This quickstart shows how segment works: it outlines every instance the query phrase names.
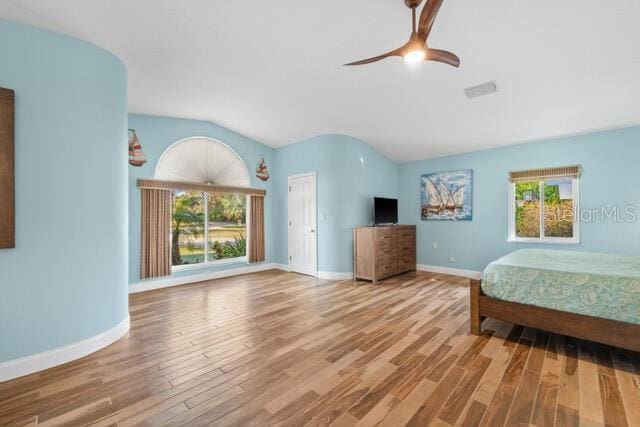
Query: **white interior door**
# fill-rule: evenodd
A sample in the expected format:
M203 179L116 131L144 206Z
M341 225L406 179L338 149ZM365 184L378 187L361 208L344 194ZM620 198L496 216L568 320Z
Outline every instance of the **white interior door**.
M317 243L316 220L316 173L302 174L288 177L289 192L288 197L289 251L289 270L304 274L317 276Z

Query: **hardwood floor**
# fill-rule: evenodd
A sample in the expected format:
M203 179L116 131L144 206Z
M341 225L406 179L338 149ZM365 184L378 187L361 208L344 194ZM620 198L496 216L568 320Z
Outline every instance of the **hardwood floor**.
M277 271L270 271L130 296L131 332L115 344L83 359L36 374L0 384L0 425L225 425L254 425L413 426L586 425L640 425L640 354L488 320L483 337L469 336L468 279L429 273L410 273L374 285L364 282L333 282Z

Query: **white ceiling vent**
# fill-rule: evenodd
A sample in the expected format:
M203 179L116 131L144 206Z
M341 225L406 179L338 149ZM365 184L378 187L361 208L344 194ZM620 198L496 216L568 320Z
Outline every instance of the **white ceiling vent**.
M470 99L486 95L497 92L497 85L495 81L492 81L479 85L467 88L464 89L466 96Z

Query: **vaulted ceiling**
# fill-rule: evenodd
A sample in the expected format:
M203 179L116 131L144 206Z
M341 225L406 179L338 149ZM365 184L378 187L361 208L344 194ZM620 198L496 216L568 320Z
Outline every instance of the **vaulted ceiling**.
M355 68L341 67L343 63L383 53L404 44L410 33L410 12L401 0L133 0L0 0L0 17L75 36L111 51L127 64L129 72L129 106L131 112L210 120L276 148L317 134L340 133L363 139L395 161L407 161L640 123L640 3L636 0L549 0L527 1L487 0L445 0L431 35L431 46L455 52L463 61L459 70L436 62L409 68L399 57ZM500 92L471 100L465 97L463 88L496 79Z

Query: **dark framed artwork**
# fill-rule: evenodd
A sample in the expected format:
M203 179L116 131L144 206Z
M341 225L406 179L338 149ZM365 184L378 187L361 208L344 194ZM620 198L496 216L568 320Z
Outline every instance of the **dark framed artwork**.
M15 121L15 95L13 90L0 88L0 249L11 248L15 248L15 170L14 155Z

